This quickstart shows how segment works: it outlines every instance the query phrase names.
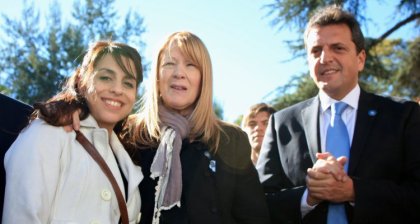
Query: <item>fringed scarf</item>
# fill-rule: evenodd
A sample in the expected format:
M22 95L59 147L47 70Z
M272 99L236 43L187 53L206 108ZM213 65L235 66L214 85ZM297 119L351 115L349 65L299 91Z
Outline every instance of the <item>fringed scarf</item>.
M190 132L189 120L178 113L174 111L170 110L160 103L159 106L159 116L161 123L160 127L162 132L159 145L151 167L151 177L154 179L159 176L159 180L157 186L155 198L155 209L153 223L159 223L160 210L168 210L175 206L180 206L180 202L182 191L182 171L180 157L180 153L182 145L182 139L188 137Z

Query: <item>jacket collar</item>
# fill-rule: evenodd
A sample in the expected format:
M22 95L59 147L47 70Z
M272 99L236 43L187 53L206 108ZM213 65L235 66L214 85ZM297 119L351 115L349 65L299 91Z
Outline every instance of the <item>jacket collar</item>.
M87 118L81 121L80 122L81 127L90 128L99 128L99 126L96 120L89 114Z
M114 131L111 134L109 138L108 132L105 128L100 128L96 120L89 114L88 117L80 122L81 129L85 129L84 133L91 132L91 137L88 137L96 148L103 158L107 158L111 152L110 150L112 150L119 164L121 171L127 179L128 185L128 198L127 202L129 207L136 208L136 206L130 206L130 203L135 203L136 201L130 200L133 195L137 193L138 186L140 182L143 178L143 175L140 167L133 164L132 160L121 143L118 137ZM124 192L123 184L122 179L116 178L122 192ZM116 172L118 170L110 168Z
M320 147L319 141L318 120L319 117L317 112L319 111L320 105L320 101L318 97L315 97L308 101L307 100L307 105L305 105L301 112L302 119L305 132L305 136L307 140L308 148L311 159L314 164L317 159L316 158L316 154L318 151Z

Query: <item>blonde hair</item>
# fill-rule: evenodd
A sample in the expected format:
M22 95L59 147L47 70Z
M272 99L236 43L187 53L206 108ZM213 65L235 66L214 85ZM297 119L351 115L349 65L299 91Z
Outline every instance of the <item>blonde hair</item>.
M201 87L198 98L195 103L195 107L190 117L190 138L198 138L209 146L211 150L215 152L219 144L221 130L220 125L221 121L217 117L213 109L213 87L212 66L209 53L203 42L195 35L189 32L175 32L168 37L163 45L160 49L155 62L150 85L151 89L148 89L142 99L142 107L138 113L133 118L135 121L130 128L132 134L132 141L142 146L155 146L159 142L161 131L159 126L160 120L158 113L160 97L159 89L158 85L159 69L162 59L165 53L170 47L174 45L178 47L183 55L193 61L197 66L201 74Z

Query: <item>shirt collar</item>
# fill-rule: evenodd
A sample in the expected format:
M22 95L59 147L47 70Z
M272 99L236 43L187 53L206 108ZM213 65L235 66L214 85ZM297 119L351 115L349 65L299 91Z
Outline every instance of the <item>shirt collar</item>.
M352 108L356 110L358 109L358 102L360 94L360 86L357 84L341 101L341 102L345 102L347 104ZM321 111L324 112L334 103L338 101L328 96L325 92L321 91L319 93L319 97L321 105Z

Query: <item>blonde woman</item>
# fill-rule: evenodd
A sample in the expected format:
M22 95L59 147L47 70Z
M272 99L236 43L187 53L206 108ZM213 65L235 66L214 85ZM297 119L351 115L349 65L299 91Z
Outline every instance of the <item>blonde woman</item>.
M251 149L246 134L237 127L223 122L216 117L212 106L213 98L212 67L209 54L203 42L195 35L189 32L176 32L169 36L158 53L155 69L142 109L133 118L130 129L130 140L133 144L132 153L133 160L141 165L146 179L140 183L140 191L143 196L142 219L141 223L151 223L153 218L158 223L194 223L198 224L237 223L268 223L268 213L262 189L250 158Z

